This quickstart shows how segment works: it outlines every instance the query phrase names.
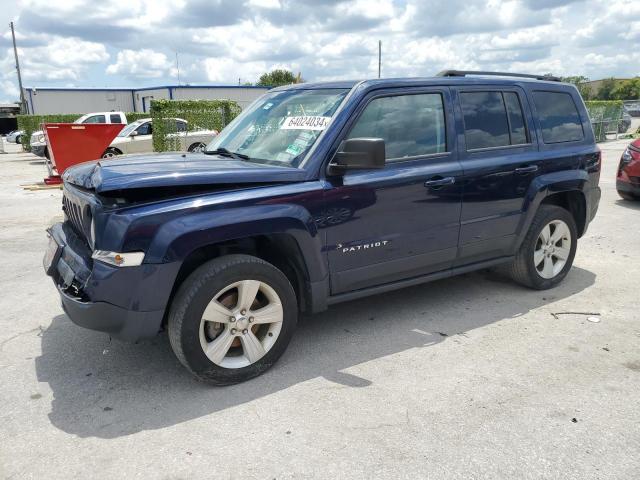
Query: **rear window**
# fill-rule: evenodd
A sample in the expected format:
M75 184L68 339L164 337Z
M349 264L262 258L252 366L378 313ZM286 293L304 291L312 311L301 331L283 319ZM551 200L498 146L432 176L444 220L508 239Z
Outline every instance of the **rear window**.
M476 91L474 92L461 92L460 99L464 118L466 146L467 150L502 147L513 145L520 145L529 143L529 139L523 112L518 94L514 92L486 91Z
M94 115L85 119L82 123L88 124L99 123L106 123L106 119L105 115Z
M115 124L122 123L121 118L122 117L118 114L110 114L110 122Z
M550 92L538 91L533 93L533 98L541 125L543 141L548 144L582 140L584 135L580 118L575 102L570 94L561 92Z

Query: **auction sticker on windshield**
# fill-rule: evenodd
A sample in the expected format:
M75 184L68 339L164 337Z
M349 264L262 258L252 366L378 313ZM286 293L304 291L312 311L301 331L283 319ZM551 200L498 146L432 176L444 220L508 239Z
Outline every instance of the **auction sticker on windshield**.
M331 120L331 117L317 116L295 116L291 117L287 117L279 129L294 130L323 130L327 127Z

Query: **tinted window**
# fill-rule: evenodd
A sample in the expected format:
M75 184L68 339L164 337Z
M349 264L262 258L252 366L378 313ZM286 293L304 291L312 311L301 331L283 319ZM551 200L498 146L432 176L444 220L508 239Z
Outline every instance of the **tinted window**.
M151 135L152 133L152 126L151 122L146 122L141 125L136 129L138 133L138 135Z
M178 120L176 122L176 131L179 132L183 132L187 131L187 126L186 122Z
M539 117L542 130L542 135L544 143L555 143L582 140L583 136L582 124L575 104L570 94L558 92L539 92L533 92L533 97L537 112Z
M121 120L121 118L119 114L110 114L110 122L113 123L122 123Z
M518 95L514 92L505 92L503 93L508 115L511 132L511 144L513 145L526 144L528 141L523 112Z
M106 120L105 115L94 115L85 119L82 123L88 124L95 123L106 123Z
M468 150L474 149L505 146L510 145L509 130L506 111L501 92L469 92L460 94L465 127L465 133L466 145Z
M351 131L347 138L359 138L364 137L381 138L385 140L386 159L396 159L445 152L446 148L445 119L442 95L434 92L434 94L403 95L378 98L371 101L367 106Z

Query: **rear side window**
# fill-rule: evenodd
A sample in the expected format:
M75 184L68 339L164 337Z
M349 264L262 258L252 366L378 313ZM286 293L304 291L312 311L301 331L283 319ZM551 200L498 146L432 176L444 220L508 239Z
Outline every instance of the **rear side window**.
M525 124L523 112L518 95L514 92L505 92L503 93L509 120L511 136L511 144L514 145L524 144L528 143L528 139Z
M462 92L460 96L465 128L465 138L467 150L501 147L505 146L527 144L529 140L521 104L518 95L514 92L479 91L477 92Z
M110 114L110 122L115 124L122 123L121 118L119 114Z
M575 102L570 94L561 92L550 92L538 91L533 93L533 98L539 118L542 130L542 135L544 143L558 143L582 140L584 135L580 118Z
M357 121L347 138L360 138L365 137L385 139L386 158L390 160L446 152L446 136L444 108L442 95L438 93L403 95L376 98L369 103Z

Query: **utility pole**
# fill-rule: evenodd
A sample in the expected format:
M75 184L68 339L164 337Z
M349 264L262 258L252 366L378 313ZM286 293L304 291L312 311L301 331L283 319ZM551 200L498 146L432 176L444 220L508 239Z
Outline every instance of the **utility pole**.
M10 21L10 26L12 35L14 54L15 58L16 68L18 79L20 94L20 112L23 114L27 113L26 105L22 83L18 55L16 44L15 34L14 29L14 23Z
M378 45L379 49L378 62L378 78L381 78L381 48L382 43L381 40L379 40Z
M177 77L179 87L181 85L180 80L180 73L179 64L178 53L177 50L175 53L176 61Z

